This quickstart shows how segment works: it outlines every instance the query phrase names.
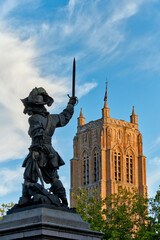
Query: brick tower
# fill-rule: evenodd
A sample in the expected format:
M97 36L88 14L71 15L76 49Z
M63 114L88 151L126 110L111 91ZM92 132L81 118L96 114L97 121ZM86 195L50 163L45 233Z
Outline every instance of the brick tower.
M134 106L130 118L130 122L110 118L110 114L107 100L107 84L104 100L104 106L102 110L102 118L85 124L85 119L81 110L78 120L78 124L76 136L74 138L73 143L74 155L70 162L71 170L71 186L70 193L74 193L77 194L78 187L86 187L91 195L94 189L97 189L103 198L112 193L116 193L119 185L124 186L130 191L134 186L140 194L144 195L147 193L146 176L146 158L143 154L143 145L142 136L138 128L138 117L135 113ZM71 208L74 202L71 196Z

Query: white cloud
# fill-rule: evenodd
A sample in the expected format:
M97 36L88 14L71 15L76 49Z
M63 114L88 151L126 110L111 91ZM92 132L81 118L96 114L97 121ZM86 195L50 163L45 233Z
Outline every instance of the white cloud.
M0 197L4 196L11 193L18 192L20 193L19 198L21 195L23 179L23 176L24 168L20 167L16 168L18 169L13 170L6 168L0 169L0 180L1 178L0 185ZM69 183L66 178L65 176L61 176L60 179L62 182L66 190L67 196L68 200L69 198ZM50 186L51 185L46 185L46 188L49 188Z
M66 94L70 92L69 86L70 86L68 78L61 78L56 76L48 77L41 77L39 70L35 65L36 58L38 57L37 53L34 47L34 42L30 40L26 41L21 41L16 37L11 34L0 32L0 50L1 54L0 63L0 99L1 117L0 122L2 127L1 131L0 140L1 151L0 158L0 162L8 159L21 158L27 153L27 149L29 144L29 136L27 136L28 127L27 116L24 116L23 111L23 106L20 99L26 97L34 86L43 86L55 99L55 103L53 107L56 108L59 103L59 107L64 104L64 102L68 101ZM79 97L89 92L96 85L88 83L85 89L80 91Z
M70 185L67 179L66 180L66 176L60 176L60 180L61 180L64 186L67 191L69 190Z
M158 190L158 186L160 185L160 157L158 156L155 157L150 159L148 167L147 176L148 176L147 180L148 179L149 192L149 196L154 196L156 191Z
M80 99L83 95L85 95L90 91L97 86L97 83L95 82L91 83L86 83L82 85L77 87L77 97L78 95Z
M147 183L148 187L148 191L149 197L154 197L156 192L157 191L160 184L160 167L155 167L153 171L149 171L148 174L148 178L146 179L148 179Z
M156 140L156 144L159 144L160 142L160 135Z
M101 6L102 2L100 1L90 1L90 4L86 1L80 1L70 0L67 7L61 9L58 16L64 15L62 16L64 17L60 20L48 23L42 23L41 28L36 36L37 42L40 40L39 44L42 46L43 45L43 49L47 50L47 48L53 51L54 64L60 64L60 69L62 69L65 63L62 58L61 54L59 54L59 51L63 53L68 59L72 58L77 55L79 60L88 59L92 59L92 63L95 69L98 64L97 63L101 58L101 65L107 63L102 60L104 57L108 58L116 52L118 47L125 39L125 34L124 21L133 16L137 13L141 5L144 1L141 0L137 1L114 1L116 2L108 1L103 0L103 7ZM44 42L48 43L44 47ZM86 72L89 69L84 68ZM49 40L52 39L52 42Z
M70 16L73 14L76 3L76 1L78 2L78 0L73 0L69 0L68 7L67 5L68 9L69 15Z
M41 86L46 87L50 94L57 97L57 102L61 102L61 98L60 95L64 95L68 90L68 86L64 83L64 79L58 79L56 76L51 83L51 78L45 78L40 77L39 71L34 65L34 61L37 56L33 46L33 42L31 41L22 42L14 36L0 32L0 50L1 54L0 65L0 94L1 120L0 120L2 128L1 127L0 144L1 148L0 161L3 161L7 159L23 157L26 152L27 146L29 142L29 138L27 135L27 127L28 129L27 117L23 115L23 106L19 98L25 98L33 87L37 86Z
M66 195L69 202L70 196L70 191L69 193L70 185L70 184L67 178L65 177L67 176L60 176L60 180L62 181L62 185L63 184L66 191Z
M12 170L4 168L0 170L0 180L1 178L0 187L0 196L3 196L16 191L20 191L22 187L21 183L23 182L23 173L24 169L20 168L18 168L14 170Z
M6 17L18 4L18 0L8 0L4 1L1 1L0 6L1 8L0 13L1 11L0 18L1 19L2 19Z
M141 5L142 4L146 1L143 0L122 0L120 3L119 1L117 5L115 2L115 5L113 13L110 19L108 20L113 23L122 21L123 20L124 20L133 16L138 12Z
M150 159L149 164L154 165L155 165L159 166L159 171L160 173L160 157L158 156L157 156L152 159Z
M159 69L160 61L159 51L160 53L160 47L157 40L158 38L159 40L160 36L159 32L152 31L152 35L150 31L148 32L144 33L146 34L136 36L136 38L132 38L132 39L128 45L123 47L125 47L124 55L123 53L123 58L130 56L133 60L133 63L132 70L134 66L134 71L139 71L144 72L148 71L148 73L159 72L160 68ZM158 23L159 21L159 15L157 21Z
M147 156L151 156L151 154L152 154L159 150L160 148L160 137L158 137L154 140L156 141L151 142L148 148L147 149Z
M64 19L56 21L53 23L46 23L45 21L40 24L30 26L26 25L14 26L14 20L12 26L8 27L6 33L5 28L1 29L0 36L0 50L1 54L0 63L0 107L2 116L0 122L2 127L0 138L0 144L1 148L0 161L17 158L22 158L27 153L27 149L30 141L27 132L28 127L27 116L23 116L23 106L19 99L27 96L31 89L37 86L42 86L55 98L54 111L58 106L61 107L67 101L66 94L71 92L70 87L71 64L73 56L77 56L78 62L86 58L93 61L92 70L96 69L98 61L104 56L113 55L117 48L124 38L124 31L119 29L119 20L128 18L136 13L140 4L138 1L122 1L120 10L115 3L110 13L107 1L104 1L104 8L99 7L100 1L91 1L89 8L87 1L78 1L70 0L68 6L61 10L60 14L64 13ZM11 11L13 20L14 18L13 10L20 4L17 0L6 1L1 5L0 16L2 12L3 23L8 26L7 17ZM86 83L85 81L78 81L76 92L79 98L86 94L98 84L92 82ZM21 34L26 34L28 41L20 40ZM86 65L83 72L83 77L90 70ZM78 73L77 78L82 79L81 73Z

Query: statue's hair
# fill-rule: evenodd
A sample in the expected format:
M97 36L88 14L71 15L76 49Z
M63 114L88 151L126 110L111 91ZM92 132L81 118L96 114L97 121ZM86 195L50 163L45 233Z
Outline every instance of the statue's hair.
M44 107L46 106L41 105L27 104L25 107L23 112L25 113L23 114L34 115L32 114L37 114L44 115L45 116L49 114L47 111L48 110Z

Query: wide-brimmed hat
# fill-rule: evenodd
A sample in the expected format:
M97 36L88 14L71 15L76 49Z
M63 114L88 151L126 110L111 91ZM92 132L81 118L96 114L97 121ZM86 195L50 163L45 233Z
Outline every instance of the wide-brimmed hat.
M27 98L21 99L21 100L25 106L34 104L35 105L44 105L51 106L54 101L52 97L50 97L44 88L40 87L38 88L36 87L33 89L32 90Z

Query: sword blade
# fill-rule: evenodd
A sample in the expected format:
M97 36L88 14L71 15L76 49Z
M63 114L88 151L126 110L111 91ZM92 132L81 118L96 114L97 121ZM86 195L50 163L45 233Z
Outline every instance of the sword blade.
M44 184L41 173L38 165L37 160L35 160L35 165L38 176L43 187L44 187Z
M75 97L75 81L76 67L75 59L74 57L73 64L73 68L72 81L72 97Z

